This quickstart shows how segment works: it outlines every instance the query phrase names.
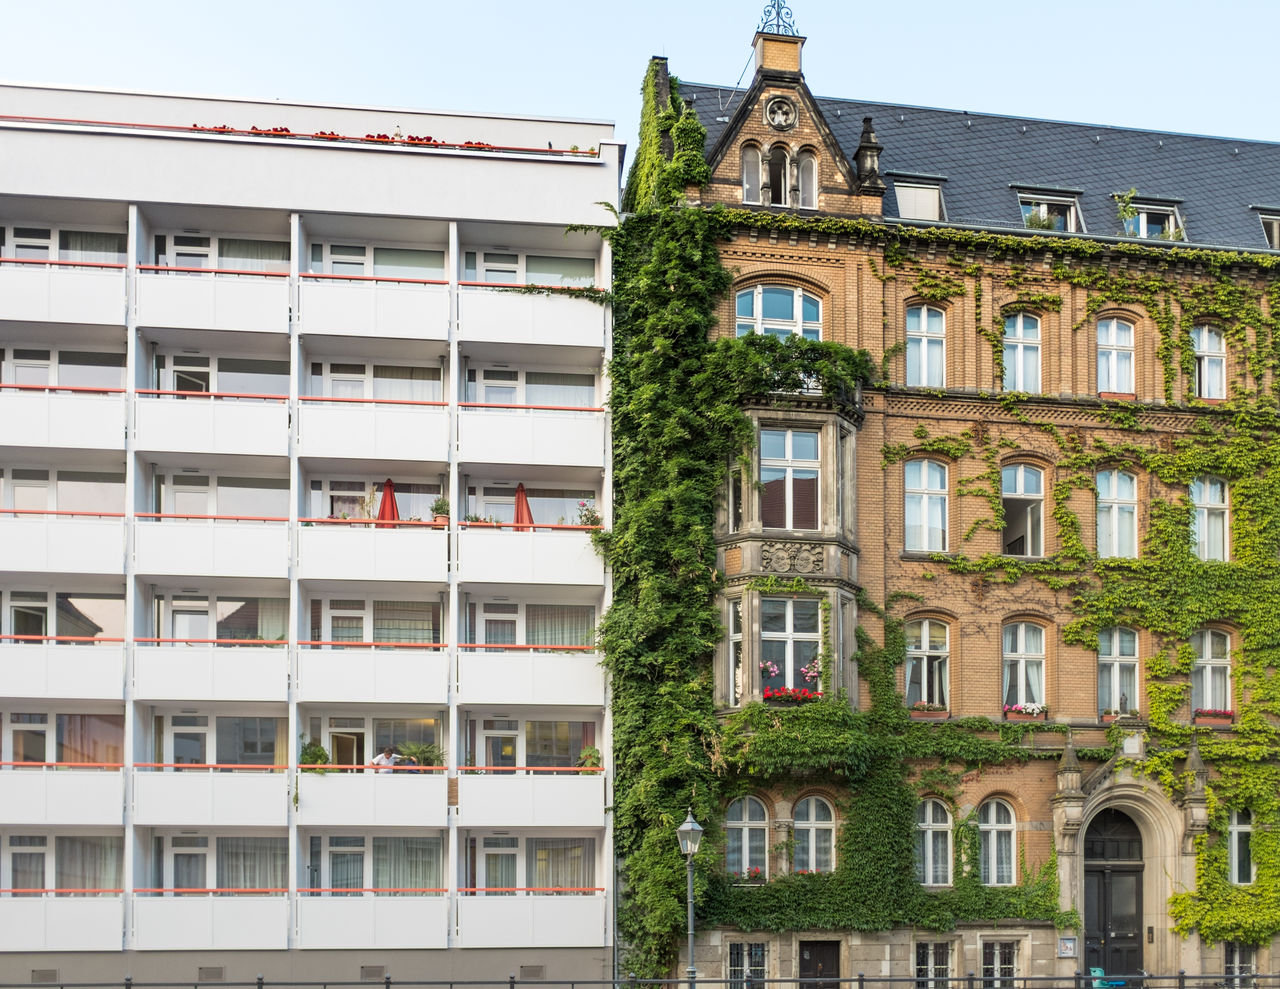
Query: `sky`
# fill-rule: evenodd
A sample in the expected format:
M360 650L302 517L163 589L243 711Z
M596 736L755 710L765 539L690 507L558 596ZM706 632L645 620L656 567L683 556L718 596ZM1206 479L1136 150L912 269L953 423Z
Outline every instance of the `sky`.
M2 80L195 94L612 120L631 154L638 125L640 84L650 55L666 55L672 73L691 81L729 86L748 81L752 39L765 5L763 0L518 2L511 0L309 0L225 0L199 5L162 0L45 0L0 0L0 28L9 39L0 68ZM1080 0L1064 5L993 0L918 0L910 5L842 0L793 0L788 4L805 43L803 69L815 95L1263 140L1279 140L1271 39L1280 31L1280 2L1259 0Z

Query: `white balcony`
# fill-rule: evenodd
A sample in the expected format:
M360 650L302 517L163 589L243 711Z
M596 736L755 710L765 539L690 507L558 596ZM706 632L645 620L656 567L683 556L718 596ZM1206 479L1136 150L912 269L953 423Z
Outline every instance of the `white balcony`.
M71 392L0 388L0 446L29 447L52 447L68 449L123 450L125 439L126 405L124 393Z
M221 646L203 643L138 644L135 648L134 671L135 697L147 700L182 700L192 698L216 701L284 701L287 696L289 661L287 648L266 646Z
M135 527L135 556L137 573L151 575L190 575L285 578L288 573L289 551L288 525L284 523L266 522L169 519L142 521Z
M27 768L6 767L0 774L0 803L6 823L15 825L104 826L120 827L123 822L123 771L119 769Z
M446 896L308 896L301 892L297 900L299 947L321 949L410 949L447 947L449 901Z
M444 582L447 570L447 532L424 525L377 528L372 523L355 525L317 523L300 528L299 572L302 579L415 581Z
M0 642L0 696L19 698L35 698L121 700L123 696L124 672L124 647L122 643L78 644L47 642Z
M137 277L137 323L142 326L287 333L289 328L289 278L281 276L189 274L174 272L140 271Z
M571 775L554 775L549 772L538 772L525 775L468 774L464 768L459 779L459 812L461 825L469 828L486 827L603 827L605 823L605 784L603 771Z
M300 284L300 305L303 333L366 337L445 341L448 334L449 298L447 285L426 285L385 280L318 279L304 276Z
M176 396L138 395L136 412L136 446L141 451L190 452L284 457L288 455L289 415L287 402L283 400L236 400L194 396L183 399Z
M440 828L447 826L447 779L443 773L424 773L401 771L388 773L327 771L298 773L298 794L297 817L299 825L315 828L324 827L357 826Z
M303 703L324 702L342 702L384 704L400 703L409 696L417 703L447 704L449 659L444 651L401 647L388 649L359 649L303 648L298 654L298 700Z
M582 705L600 708L605 704L605 672L596 652L537 653L522 650L491 652L461 652L458 658L459 696L464 704L508 705L523 704L549 706Z
M458 899L460 945L469 948L515 948L536 945L540 947L587 947L602 946L608 943L605 929L607 905L605 895L560 896L550 895L519 895L515 896L463 896Z
M599 586L604 580L603 562L591 543L589 531L563 530L522 531L482 526L467 526L460 531L459 579L464 581Z
M7 263L0 267L0 319L11 320L124 326L126 313L125 272L123 268L90 268L61 265L30 264L16 265Z
M447 461L450 440L447 409L437 406L359 402L304 402L300 403L299 451L301 456L321 458L423 461L442 463Z
M459 414L459 458L467 463L544 465L603 468L605 447L605 417L604 412L463 407Z
M187 769L180 771L140 769L134 771L134 803L136 824L149 826L250 827L283 827L287 822L289 796L288 773L251 770L218 771L205 769Z
M281 950L287 947L289 926L289 899L283 895L182 895L178 896L138 896L134 902L135 948L141 950Z
M16 517L0 517L0 541L4 546L4 566L6 570L90 574L121 574L124 568L125 531L122 518L104 518L58 515L21 515Z
M494 289L466 288L459 292L460 338L464 341L479 341L507 344L533 344L603 349L607 327L605 307L587 299L556 295L547 296Z
M0 951L19 952L48 951L87 951L118 952L122 949L123 926L123 901L120 895L83 897L43 895L38 897L0 898Z

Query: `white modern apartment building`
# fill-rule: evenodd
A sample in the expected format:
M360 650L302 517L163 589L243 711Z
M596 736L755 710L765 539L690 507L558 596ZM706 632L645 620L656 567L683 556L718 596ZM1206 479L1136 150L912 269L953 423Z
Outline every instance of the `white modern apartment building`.
M599 236L565 228L610 222L601 202L616 203L621 152L607 123L12 86L0 87L0 956L0 981L289 979L600 978L611 974L613 917L607 683L591 643L610 588L591 528L611 517L607 394L609 249ZM368 767L386 745L436 758L384 773ZM432 519L437 496L452 503L448 521Z

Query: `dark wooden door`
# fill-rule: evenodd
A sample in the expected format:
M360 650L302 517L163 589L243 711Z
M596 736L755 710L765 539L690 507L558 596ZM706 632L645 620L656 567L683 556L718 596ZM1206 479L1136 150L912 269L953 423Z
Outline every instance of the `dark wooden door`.
M1100 969L1109 976L1139 974L1143 965L1142 930L1142 885L1143 871L1140 833L1130 818L1120 812L1108 810L1098 815L1087 831L1085 846L1085 964L1087 969Z
M814 980L806 985L806 989L838 989L837 981L840 977L839 950L841 944L837 941L800 941L798 975L801 980Z

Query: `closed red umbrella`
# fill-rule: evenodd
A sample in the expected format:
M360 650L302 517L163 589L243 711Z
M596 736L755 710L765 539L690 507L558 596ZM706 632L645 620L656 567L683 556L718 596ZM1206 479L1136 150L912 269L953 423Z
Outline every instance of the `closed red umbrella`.
M394 527L393 523L400 519L396 502L393 482L389 477L384 483L382 490L380 503L376 518L378 520L377 527Z
M515 528L519 530L526 530L532 527L533 519L525 488L522 482L517 485L514 501L514 516Z

